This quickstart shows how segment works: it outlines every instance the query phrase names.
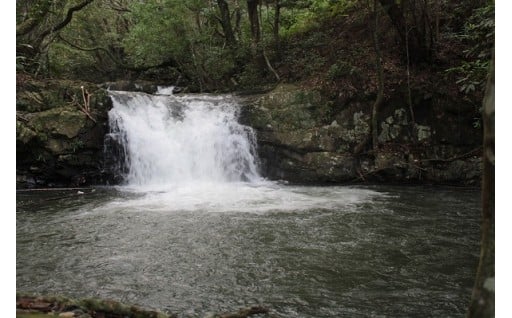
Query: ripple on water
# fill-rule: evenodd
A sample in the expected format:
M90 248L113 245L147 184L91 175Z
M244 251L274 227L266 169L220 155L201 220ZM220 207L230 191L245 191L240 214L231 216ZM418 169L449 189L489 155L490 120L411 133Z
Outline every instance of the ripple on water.
M268 305L281 317L400 316L457 316L465 314L478 258L479 220L478 196L471 192L442 189L390 187L382 188L286 186L270 182L257 185L238 184L209 187L205 184L164 189L105 188L79 199L40 201L41 197L30 198L39 213L34 213L28 204L17 212L17 290L47 293L62 293L75 297L106 297L150 307L199 316L207 312L232 311L240 307L257 303Z

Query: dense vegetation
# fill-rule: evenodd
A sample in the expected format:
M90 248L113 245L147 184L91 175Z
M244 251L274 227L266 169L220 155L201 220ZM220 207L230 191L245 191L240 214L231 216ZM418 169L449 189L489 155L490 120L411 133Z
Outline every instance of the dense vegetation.
M334 0L258 0L198 0L188 1L166 0L143 1L129 0L17 0L17 71L41 77L61 77L100 82L111 80L145 78L189 86L192 91L208 91L236 89L278 81L295 81L308 80L320 85L346 84L341 81L349 75L358 77L368 69L375 74L376 51L382 56L382 62L386 75L396 72L407 81L414 76L416 70L431 69L455 78L464 93L481 92L494 40L494 2L482 0L447 1L443 0L376 1Z
M182 86L189 92L211 92L251 90L279 82L290 82L319 90L332 107L325 114L325 124L329 124L335 114L352 102L374 100L371 110L371 145L378 147L379 116L387 116L383 110L394 99L400 100L391 107L408 109L413 128L418 116L434 106L425 106L423 100L433 99L439 104L459 104L457 112L465 112L463 123L467 126L467 116L475 129L481 131L481 105L487 72L494 44L494 1L482 0L445 1L441 0L375 1L336 0L246 0L197 0L189 1L167 0L142 1L130 0L26 0L17 2L17 57L18 83L22 84L27 77L76 79L96 83L120 80L148 80L162 84ZM469 139L474 143L481 135L470 133ZM444 112L438 104L437 117Z

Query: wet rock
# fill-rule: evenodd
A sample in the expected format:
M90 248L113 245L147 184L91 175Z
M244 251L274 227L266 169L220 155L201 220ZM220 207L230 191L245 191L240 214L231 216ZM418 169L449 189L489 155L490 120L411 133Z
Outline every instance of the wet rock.
M111 102L106 91L98 89L96 85L81 82L63 81L38 81L32 80L30 85L26 84L18 88L17 97L20 107L17 111L16 132L17 174L24 178L17 178L17 187L50 186L48 185L68 186L73 185L77 175L86 176L89 183L101 183L103 150L103 137L107 130L107 112L111 106ZM86 93L90 96L89 109L89 116L84 112L85 102L82 96ZM35 183L28 180L38 180Z
M317 91L300 89L296 85L278 85L273 91L255 97L242 99L243 107L241 121L256 129L259 146L259 152L267 178L284 179L294 182L335 182L348 181L356 177L354 156L350 153L350 149L364 140L369 132L369 116L360 111L356 112L346 113L348 117L339 116L334 119L327 115L332 111L333 105L322 100L321 96Z
M16 120L16 140L22 144L26 144L39 137L38 133L29 127L24 123L20 121Z
M94 299L89 298L83 299L73 299L57 296L43 296L21 295L16 295L16 307L17 311L22 310L29 310L34 313L47 313L52 316L65 317L89 318L94 317L96 318L103 317L113 318L122 317L157 318L166 318L177 317L173 314L168 315L155 310L148 310L135 306L120 303L112 300Z
M427 140L431 137L432 133L431 131L431 127L422 125L415 125L415 127L416 139L420 142Z
M404 129L407 129L408 125L407 113L405 109L400 108L395 110L393 115L386 118L380 125L381 131L378 137L379 143L384 143L397 141L402 137Z
M60 136L64 136L70 139L76 137L82 129L86 127L87 116L77 108L78 107L61 107L41 112L34 113L29 122L29 124L37 130L49 134Z
M107 82L100 85L100 89L101 88L108 90L129 91L140 92L144 92L150 94L156 93L158 89L158 85L153 82L147 81L135 81L121 80L119 81L111 82Z
M363 181L392 182L417 182L463 184L476 184L481 173L479 157L473 159L447 160L467 151L469 145L474 145L478 132L466 130L472 125L467 125L457 131L466 133L471 137L464 141L457 140L449 130L461 125L452 123L453 117L447 118L448 126L439 129L439 124L432 108L426 108L425 101L420 101L424 107L415 107L418 122L414 123L410 120L410 110L408 105L404 105L404 98L396 96L386 101L379 117L379 149L375 153L371 147L371 106L374 100L355 99L341 107L323 99L322 95L315 91L288 84L282 84L269 92L247 96L240 96L242 107L241 122L256 129L259 154L265 176L272 179L282 179L294 182L344 182L356 180ZM427 103L433 103L434 96L430 96ZM441 112L437 116L448 116Z

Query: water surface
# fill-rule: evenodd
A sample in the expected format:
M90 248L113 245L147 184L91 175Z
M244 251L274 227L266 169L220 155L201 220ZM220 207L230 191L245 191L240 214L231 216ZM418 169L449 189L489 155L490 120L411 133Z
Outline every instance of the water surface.
M479 254L479 192L474 190L433 187L398 187L382 186L360 187L321 187L293 186L263 181L254 183L183 183L161 187L117 187L89 189L80 194L75 191L51 192L17 192L16 243L17 291L67 295L71 297L102 297L178 313L180 317L201 317L210 312L234 311L243 306L258 304L269 306L277 317L463 317L469 301Z

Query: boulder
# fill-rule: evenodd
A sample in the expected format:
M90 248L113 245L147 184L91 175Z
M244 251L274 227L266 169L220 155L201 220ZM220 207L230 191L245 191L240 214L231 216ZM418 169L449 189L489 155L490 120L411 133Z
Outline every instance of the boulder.
M103 140L108 128L108 111L111 106L111 102L106 91L93 84L81 82L49 80L45 81L30 80L17 87L16 145L17 162L17 187L74 186L103 183ZM88 96L88 103L84 99L84 95Z
M250 95L238 95L242 108L239 121L256 129L259 154L264 177L302 183L338 183L358 181L439 183L477 185L481 174L479 157L461 155L470 152L474 154L478 153L479 141L479 132L471 129L471 123L456 129L469 137L462 141L450 131L462 124L452 124L461 114L449 118L447 113L436 109L419 109L429 105L417 105L414 110L418 113L417 122L412 122L409 108L398 95L387 98L379 115L378 150L374 151L371 144L371 107L373 99L360 97L342 105L326 100L318 91L289 84L279 84L271 91ZM440 129L439 117L451 124ZM436 100L436 104L442 104L443 100Z

